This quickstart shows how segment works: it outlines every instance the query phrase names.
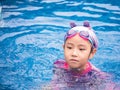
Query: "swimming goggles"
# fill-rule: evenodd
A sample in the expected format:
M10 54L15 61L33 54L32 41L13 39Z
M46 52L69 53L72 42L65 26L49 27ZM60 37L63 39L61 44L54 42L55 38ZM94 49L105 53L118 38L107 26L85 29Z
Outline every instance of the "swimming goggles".
M64 42L65 40L66 42L67 38L70 38L74 36L78 33L80 37L86 40L89 40L92 45L92 48L96 48L94 47L95 45L94 46L95 41L94 43L91 36L90 37L90 32L89 32L85 30L76 30L73 29L69 30L66 34L64 38Z

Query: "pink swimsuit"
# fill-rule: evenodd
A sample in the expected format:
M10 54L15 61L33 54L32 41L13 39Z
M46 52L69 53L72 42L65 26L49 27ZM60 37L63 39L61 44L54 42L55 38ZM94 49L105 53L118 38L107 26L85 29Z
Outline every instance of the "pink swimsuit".
M114 89L114 85L111 81L109 77L110 76L102 72L90 63L88 61L87 66L87 67L81 74L73 72L73 71L69 69L68 64L63 60L57 60L54 64L54 77L53 77L51 85L52 85L52 90L117 90L119 89Z

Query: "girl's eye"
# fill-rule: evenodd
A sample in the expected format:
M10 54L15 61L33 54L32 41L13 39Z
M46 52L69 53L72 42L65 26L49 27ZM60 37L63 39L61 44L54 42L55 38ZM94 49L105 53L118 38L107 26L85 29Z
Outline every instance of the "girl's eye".
M68 46L68 47L66 48L71 49L73 48Z
M78 49L81 51L82 51L86 50L83 48Z

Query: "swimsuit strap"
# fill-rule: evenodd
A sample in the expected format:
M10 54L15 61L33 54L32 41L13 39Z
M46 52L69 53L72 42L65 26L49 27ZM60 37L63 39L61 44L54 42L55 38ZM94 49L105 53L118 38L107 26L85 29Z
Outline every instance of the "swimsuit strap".
M80 73L83 74L83 75L89 72L90 70L91 72L92 67L90 63L91 62L87 62L86 67L87 68Z
M69 68L68 64L63 60L58 60L54 62L54 66L57 68L62 68L68 70Z

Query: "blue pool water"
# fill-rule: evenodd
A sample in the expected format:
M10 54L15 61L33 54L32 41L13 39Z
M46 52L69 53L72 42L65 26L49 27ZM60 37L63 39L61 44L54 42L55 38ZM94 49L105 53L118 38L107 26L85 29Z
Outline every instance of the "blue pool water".
M63 43L63 38L65 33L69 28L69 22L75 22L80 25L81 25L84 20L89 20L93 28L94 28L99 39L99 48L97 53L91 61L93 64L102 70L109 73L114 77L113 81L120 85L120 2L117 0L71 0L15 0L0 0L0 38L0 90L37 90L41 88L42 84L48 83L51 79L53 74L52 71L53 67L53 63L56 59L63 58L63 51L62 47Z

